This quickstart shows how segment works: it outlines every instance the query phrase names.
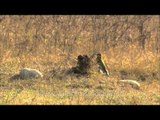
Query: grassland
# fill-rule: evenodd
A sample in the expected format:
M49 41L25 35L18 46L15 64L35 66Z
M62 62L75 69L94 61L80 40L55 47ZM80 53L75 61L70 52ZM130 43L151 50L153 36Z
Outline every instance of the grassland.
M137 68L137 66L130 68L128 67L132 65L132 63L127 63L129 60L129 56L123 63L124 68L118 66L118 62L113 64L114 60L110 60L113 62L109 62L108 66L110 69L111 76L107 77L98 73L99 72L94 72L88 77L78 77L71 75L66 75L62 72L70 68L70 66L74 66L74 64L68 65L62 64L63 62L58 59L57 63L58 63L62 66L59 66L53 62L47 62L39 57L35 57L31 56L32 61L26 59L30 57L29 56L25 58L25 62L21 60L18 62L17 58L7 58L0 66L1 70L0 83L0 104L23 104L28 105L32 104L45 105L49 104L54 105L56 104L61 105L122 105L155 105L160 103L160 83L158 73L156 74L156 70L150 70L155 65L156 61L152 64L150 64L144 69ZM12 80L8 79L19 71L20 62L28 63L24 66L40 69L45 76L41 79L21 80ZM120 77L124 77L124 79L133 79L138 81L141 85L140 89L135 89L131 87L133 86L120 84L118 81L123 78ZM137 60L142 60L141 65L139 62L139 66L143 66L145 59L141 58L145 56L140 56ZM122 76L120 71L127 72L126 76ZM154 60L155 56L151 55L149 59ZM104 59L108 62L107 57L104 56ZM39 63L35 64L35 63L39 58ZM145 78L145 80L141 80L141 76ZM49 72L53 70L57 73ZM154 71L156 77L152 75ZM50 56L50 58L54 58L54 56Z
M160 49L159 30L159 16L137 16L133 15L129 16L115 15L93 15L89 16L77 15L65 16L57 15L51 16L31 15L27 16L19 15L13 15L3 16L0 16L0 95L0 105L22 105L20 104L28 105L32 104L41 105L56 105L54 104L63 105L155 105L160 104L160 59L159 53ZM94 68L89 76L77 77L73 75L65 74L65 71L76 65L76 59L79 54L86 54L90 56L95 52L100 52L104 61L107 65L110 73L109 77L100 74ZM32 68L40 70L44 74L44 78L39 79L21 80L10 80L10 77L18 73L20 69L26 67ZM132 79L137 81L141 84L140 89L135 89L129 85L123 85L118 82L122 79Z

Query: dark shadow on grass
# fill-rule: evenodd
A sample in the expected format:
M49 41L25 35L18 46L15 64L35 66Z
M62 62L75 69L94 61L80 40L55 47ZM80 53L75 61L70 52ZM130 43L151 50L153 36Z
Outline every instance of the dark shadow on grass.
M20 80L20 75L18 74L13 75L11 78L10 76L10 80Z

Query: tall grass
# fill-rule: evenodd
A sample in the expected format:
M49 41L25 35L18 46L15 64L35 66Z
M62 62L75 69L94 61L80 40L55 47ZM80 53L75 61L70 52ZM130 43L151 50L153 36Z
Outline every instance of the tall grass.
M125 24L125 20L132 22L132 20L140 20L135 16L0 16L3 17L0 26L0 73L0 104L159 104L160 102L159 88L160 76L159 72L160 68L159 61L159 55L157 45L158 44L156 27L158 19L157 16L152 16L145 24L147 25L143 28L149 32L150 32L150 37L146 38L145 49L140 46L138 37L139 35L138 28L133 26L126 28L127 24L129 26L129 22ZM111 75L109 78L99 74L96 69L89 77L82 77L78 78L74 76L62 74L63 72L76 65L76 57L81 54L86 54L90 56L99 52L102 54L103 59L107 65ZM15 81L10 81L9 78L18 72L22 67L29 67L38 69L46 76L42 79L23 81L19 80ZM117 82L121 79L134 79L140 82L141 86L140 90L136 90L129 86L123 86ZM92 61L95 61L94 56ZM128 40L130 36L131 41ZM119 23L120 20L122 24Z

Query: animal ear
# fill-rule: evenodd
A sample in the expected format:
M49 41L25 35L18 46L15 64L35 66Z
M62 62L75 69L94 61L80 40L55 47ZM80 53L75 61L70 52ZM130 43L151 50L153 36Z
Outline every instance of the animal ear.
M88 55L83 55L83 57L88 58Z
M78 55L77 59L78 57L78 59L82 58L82 55Z
M97 53L97 56L101 56L101 53Z

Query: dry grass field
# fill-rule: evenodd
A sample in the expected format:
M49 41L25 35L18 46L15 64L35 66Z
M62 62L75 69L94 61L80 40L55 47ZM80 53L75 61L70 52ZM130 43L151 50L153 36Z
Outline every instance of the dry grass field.
M143 17L132 19L136 16L97 16L97 18L94 16L0 16L0 75L0 104L3 105L56 105L160 105L160 74L159 53L158 53L155 48L159 43L156 38L158 34L154 29L157 24L158 16L149 16L147 23L144 24ZM93 52L100 52L110 72L110 76L108 77L99 73L97 70L93 70L89 76L75 77L77 76L64 73L76 64L76 59L78 55L83 54L92 55ZM10 77L17 73L23 66L40 70L44 74L43 78L24 80L10 80ZM137 33L137 28L129 24L131 22L135 22L140 24L143 20L143 32L150 32L150 36L145 39L145 45L140 46L138 36L142 37L138 31ZM136 89L127 84L122 84L118 81L124 79L130 79L135 80L140 83L140 89ZM124 40L128 35L132 41L128 42ZM94 41L96 34L100 40ZM104 31L103 24L106 28L109 32ZM129 20L128 24L124 22L125 20ZM125 25L130 26L126 30ZM125 23L121 24L120 25L120 21ZM117 27L115 27L116 23L118 23ZM104 40L108 38L108 42ZM115 41L112 39L118 39ZM104 22L108 20L109 22ZM96 29L91 29L95 27Z

